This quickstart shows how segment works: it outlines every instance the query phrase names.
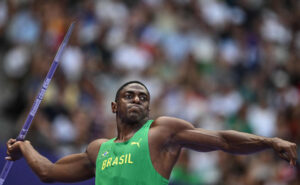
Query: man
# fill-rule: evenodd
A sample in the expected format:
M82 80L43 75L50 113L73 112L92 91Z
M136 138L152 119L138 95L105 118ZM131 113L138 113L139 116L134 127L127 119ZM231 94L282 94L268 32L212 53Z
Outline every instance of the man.
M98 139L89 144L85 152L83 153L66 156L54 163L42 156L33 148L29 141L17 141L11 138L7 143L7 160L16 160L23 156L35 173L39 176L42 181L47 182L61 181L62 182L74 182L84 180L96 176L96 185L161 185L168 184L168 180L173 167L177 160L181 150L183 147L202 152L221 150L227 152L235 154L248 154L260 151L266 149L272 149L282 158L288 161L291 165L295 165L297 156L296 148L296 144L277 138L269 138L233 131L212 131L196 128L190 123L183 120L171 117L159 117L153 121L149 119L149 110L150 95L145 85L137 81L132 81L121 86L116 95L115 102L111 103L112 112L116 114L117 129L118 133L116 138L110 140L106 139Z

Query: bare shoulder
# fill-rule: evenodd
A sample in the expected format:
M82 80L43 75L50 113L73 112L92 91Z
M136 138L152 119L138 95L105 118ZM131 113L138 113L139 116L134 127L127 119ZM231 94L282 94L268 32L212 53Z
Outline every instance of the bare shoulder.
M94 164L96 163L97 156L99 151L102 144L103 143L109 140L107 139L97 139L93 141L87 146L86 152L91 162Z
M174 164L177 158L181 148L181 145L175 142L178 134L187 130L193 130L194 128L192 124L188 122L181 119L175 118L173 117L163 116L156 119L155 119L153 123L151 125L150 129L148 133L148 138L150 153L151 156L153 156L153 159L160 159L165 157L167 158L166 162L166 163L170 164L167 161L168 161L172 164ZM158 162L161 163L161 161Z
M171 143L175 136L179 133L186 130L190 130L194 129L194 126L190 123L184 120L172 117L165 116L161 116L154 120L149 131L149 138L151 143L158 143L156 144L163 146L167 144L165 143Z
M184 120L178 118L165 116L161 116L154 120L153 125L152 123L151 127L156 128L159 130L161 129L166 131L169 132L177 132L181 130L192 129L195 127L190 123Z

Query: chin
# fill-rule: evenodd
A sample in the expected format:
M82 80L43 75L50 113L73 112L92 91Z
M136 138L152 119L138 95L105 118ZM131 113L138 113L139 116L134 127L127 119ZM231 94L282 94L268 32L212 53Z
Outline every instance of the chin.
M130 115L128 116L126 121L130 124L134 124L139 123L145 119L145 117L140 115L135 115L137 114L133 115Z
M131 124L135 124L140 122L142 120L136 117L130 117L127 119L127 123Z

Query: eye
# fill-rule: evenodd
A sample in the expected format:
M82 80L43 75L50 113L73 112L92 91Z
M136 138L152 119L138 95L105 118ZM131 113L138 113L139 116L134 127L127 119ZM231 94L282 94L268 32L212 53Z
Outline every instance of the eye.
M132 95L130 94L125 94L125 98L127 99L131 99L132 97Z
M147 99L148 98L144 95L140 96L140 98L141 101L146 101Z

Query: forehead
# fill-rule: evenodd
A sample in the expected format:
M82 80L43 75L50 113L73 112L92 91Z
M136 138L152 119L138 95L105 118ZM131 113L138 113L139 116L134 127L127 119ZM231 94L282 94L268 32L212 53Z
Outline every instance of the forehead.
M124 87L120 92L121 93L123 93L131 91L136 92L136 91L146 93L144 94L148 94L148 92L146 88L142 85L137 83L134 83L130 84Z

